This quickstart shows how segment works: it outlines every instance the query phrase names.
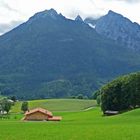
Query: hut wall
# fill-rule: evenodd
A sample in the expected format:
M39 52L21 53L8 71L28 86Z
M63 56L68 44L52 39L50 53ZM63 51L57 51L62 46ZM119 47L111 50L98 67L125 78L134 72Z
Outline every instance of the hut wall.
M48 118L48 116L40 112L37 112L30 114L26 116L26 120L47 120Z

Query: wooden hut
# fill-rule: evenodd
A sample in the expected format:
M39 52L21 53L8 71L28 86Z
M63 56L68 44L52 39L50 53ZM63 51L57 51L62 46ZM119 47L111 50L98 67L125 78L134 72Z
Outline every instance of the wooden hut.
M59 121L63 118L62 117L58 116L53 116L53 114L49 111L45 109L41 108L37 108L26 112L25 115L25 117L21 120L30 121Z

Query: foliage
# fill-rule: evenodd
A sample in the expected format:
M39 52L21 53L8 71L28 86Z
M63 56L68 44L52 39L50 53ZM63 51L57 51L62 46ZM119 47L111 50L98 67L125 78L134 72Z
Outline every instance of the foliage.
M7 98L2 98L4 99L0 100L0 114L4 114L5 110L7 113L8 114L11 108L12 104Z
M54 98L69 97L71 94L72 86L70 81L66 80L57 80L55 81L54 81L46 83L43 84L39 93L41 95L37 95L40 96L42 98L44 94L44 98Z
M14 102L16 102L17 98L16 100L16 96L11 96L10 99Z
M24 101L21 106L21 110L24 112L28 111L28 102L26 101Z
M8 100L4 100L4 104L3 102L4 106L4 109L3 107L4 111L6 111L8 114L11 108L11 104Z
M102 104L101 103L101 95L98 95L96 99L98 105Z
M132 74L120 77L111 82L105 86L101 89L101 95L102 109L104 113L107 110L115 110L119 111L126 110L131 108L135 108L140 106L140 73L134 73Z
M84 98L82 94L79 94L77 97L77 99L83 99Z
M97 99L97 98L100 94L100 90L98 90L93 93L91 98L93 99Z

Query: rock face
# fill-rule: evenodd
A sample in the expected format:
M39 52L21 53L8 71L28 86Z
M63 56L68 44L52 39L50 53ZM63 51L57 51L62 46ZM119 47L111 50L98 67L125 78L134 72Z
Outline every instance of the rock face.
M98 20L99 19L95 19L91 17L86 18L84 21L86 24L89 24L95 27Z
M43 19L43 20L47 19L51 19L56 21L59 20L65 19L65 17L60 13L59 15L56 10L52 9L48 10L45 10L41 12L35 14L35 15L31 17L27 23L30 24L33 22L35 22L35 21Z
M134 50L136 50L140 51L140 27L137 23L133 23L128 19L119 14L116 13L112 11L109 11L108 14L102 17L98 20L97 20L95 29L98 33L116 41L122 43L122 45L123 45Z
M75 19L75 21L83 22L83 20L79 14Z

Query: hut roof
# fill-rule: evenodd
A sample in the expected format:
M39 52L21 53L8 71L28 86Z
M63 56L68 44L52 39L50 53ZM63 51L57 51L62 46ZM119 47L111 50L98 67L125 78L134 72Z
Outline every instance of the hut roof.
M41 108L37 108L33 109L29 111L28 111L24 114L27 115L37 112L40 112L47 115L52 116L53 116L51 112L45 109Z
M53 116L52 118L48 118L49 121L58 121L62 120L62 117L58 116Z

